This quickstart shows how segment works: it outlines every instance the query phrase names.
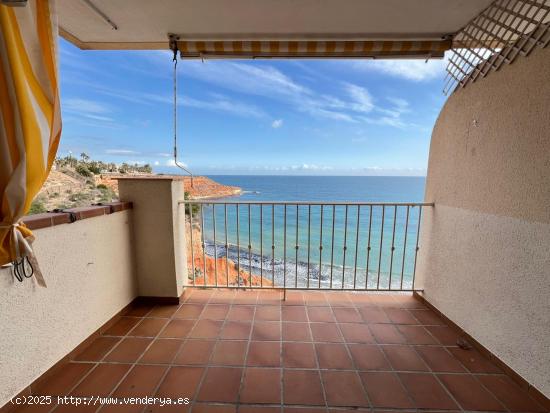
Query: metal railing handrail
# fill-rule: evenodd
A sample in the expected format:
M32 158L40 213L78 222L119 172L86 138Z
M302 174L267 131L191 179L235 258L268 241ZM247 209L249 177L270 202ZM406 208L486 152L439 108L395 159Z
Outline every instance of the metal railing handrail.
M345 205L354 206L421 206L434 207L436 203L424 202L365 202L327 201L249 201L245 200L235 201L221 201L201 199L202 200L191 200L179 200L178 204L217 205L234 205L238 204L245 205L315 205L319 206L324 205L347 206Z
M192 285L205 287L250 288L314 289L329 290L414 291L422 211L423 207L434 207L435 203L423 202L263 201L241 200L236 199L224 200L187 200L178 200L178 205L185 205L190 226ZM211 248L213 255L213 268L207 272L205 226L210 219L210 233L213 237ZM231 219L236 224L230 230L236 238L235 262L229 262L228 255L234 244L228 241L228 208L233 210ZM195 258L192 226L197 222L200 228L200 234L197 243L201 245L202 264L195 266ZM253 285L253 279L252 262L252 251L259 244L260 257L255 254L256 268L259 260L259 285ZM311 226L313 221L319 228L318 245L311 245L312 235ZM313 278L312 251L318 249L317 279ZM225 263L225 280L218 281L218 258L222 258L221 264ZM339 210L339 230L344 238L335 243L335 221ZM278 271L278 283L275 274L276 249L280 251L277 261L282 261L283 268ZM299 285L299 265L303 271L307 269L306 285ZM220 228L221 239L216 237L216 209L223 224ZM237 272L236 281L229 282L228 268L231 264ZM323 244L330 249L330 266L323 258ZM408 286L404 285L406 257L410 268ZM365 255L366 251L366 269L358 267L359 254ZM259 221L251 219L252 206L259 208ZM248 275L242 271L241 258L248 259ZM251 234L252 223L259 232L259 239L252 239ZM332 230L323 238L323 225L329 226L332 221ZM396 237L398 210L402 211L399 233ZM275 224L275 211L277 206L282 223ZM364 233L366 222L369 229L360 242L360 227ZM316 208L320 219L312 218L312 207ZM377 265L369 271L371 256ZM287 228L287 215L292 216L293 222ZM383 260L389 262L389 271L381 265ZM203 283L196 283L196 268ZM271 215L268 225L264 227L264 217ZM290 270L289 264L294 267L294 284ZM380 216L374 217L374 208L379 208ZM286 235L288 229L295 232L294 237ZM368 222L365 212L361 215L362 208L368 209ZM305 250L308 254L300 257L298 251ZM267 277L269 270L267 265L271 265L271 280ZM358 269L365 275L359 274L359 280L364 286L358 285ZM249 279L241 281L241 274L247 275ZM322 285L323 267L328 271L324 273L325 279ZM416 217L412 219L412 211L417 209ZM275 239L276 227L281 234ZM215 277L213 282L208 281L209 275ZM373 219L378 228L373 231ZM269 252L264 254L264 242ZM345 256L349 247L348 263ZM305 282L301 273L300 283ZM348 235L348 223L352 226ZM270 261L264 268L264 260ZM341 257L334 256L338 250ZM264 279L271 282L265 286ZM220 248L222 257L217 256ZM240 217L244 226L239 225ZM345 206L345 211L337 208ZM322 212L326 212L324 222ZM401 256L396 256L398 248Z

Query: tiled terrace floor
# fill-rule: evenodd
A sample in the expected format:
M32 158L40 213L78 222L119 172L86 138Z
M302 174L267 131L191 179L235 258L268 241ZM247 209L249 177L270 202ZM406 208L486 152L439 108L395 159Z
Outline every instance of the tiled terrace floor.
M158 412L226 413L237 412L332 413L351 408L370 410L427 411L545 411L492 363L474 350L466 351L456 346L457 335L435 314L409 295L393 295L358 293L288 292L284 303L279 291L192 290L181 306L135 307L58 373L40 385L35 393L54 395L133 397L151 396L192 399L188 406L56 406L54 412Z

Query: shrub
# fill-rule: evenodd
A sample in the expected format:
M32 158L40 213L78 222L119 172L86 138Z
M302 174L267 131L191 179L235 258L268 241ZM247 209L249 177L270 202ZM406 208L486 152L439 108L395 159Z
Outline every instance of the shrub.
M42 213L47 211L46 207L44 203L41 199L35 199L31 204L31 206L29 212L30 215L35 214Z
M105 184L99 184L95 187L98 189L102 190L102 189L104 190L108 188Z
M80 164L76 166L76 169L75 169L78 174L85 177L90 177L93 175L91 171L88 168L88 167L82 164Z

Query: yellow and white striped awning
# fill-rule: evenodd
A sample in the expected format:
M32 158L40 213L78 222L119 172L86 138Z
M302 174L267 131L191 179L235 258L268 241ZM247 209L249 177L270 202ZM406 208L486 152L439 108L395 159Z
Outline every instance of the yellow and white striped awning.
M392 41L388 40L378 41L315 41L311 40L299 41L243 41L239 40L233 41L217 41L177 40L177 45L181 58L227 57L240 58L431 58L438 58L443 57L444 52L450 48L452 43L448 40L434 41Z
M61 132L61 121L56 48L57 42L57 27L53 5L54 0L30 0L25 7L12 7L0 5L0 204L0 265L20 260L24 257L34 259L31 244L33 237L31 231L19 221L29 210L31 203L49 174L57 149ZM35 265L35 275L41 275ZM38 277L39 283L44 281Z

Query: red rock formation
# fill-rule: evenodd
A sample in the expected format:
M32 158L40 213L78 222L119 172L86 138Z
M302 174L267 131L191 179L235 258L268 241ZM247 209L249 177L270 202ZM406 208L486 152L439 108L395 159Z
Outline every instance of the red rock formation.
M205 279L204 275L206 262L206 285L216 285L216 266L217 268L217 282L219 286L227 285L256 286L264 285L265 286L271 286L272 282L264 277L262 284L262 276L252 274L252 275L242 269L239 274L237 266L231 259L226 261L225 257L215 259L203 253L203 249L201 243L201 234L199 226L194 224L193 227L193 241L192 246L193 252L188 248L187 258L189 275L189 280L193 281L192 264L194 262L195 272L195 285L205 285ZM191 243L190 225L187 219L186 226L186 236L189 247Z
M193 177L193 181L191 185L191 177L186 176L184 179L184 188L186 192L188 192L191 199L218 198L238 195L243 191L239 187L223 185L203 176L197 176Z

